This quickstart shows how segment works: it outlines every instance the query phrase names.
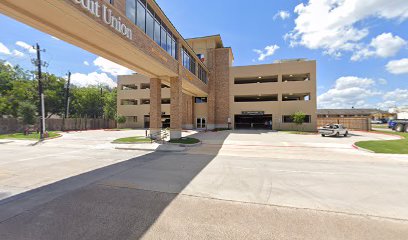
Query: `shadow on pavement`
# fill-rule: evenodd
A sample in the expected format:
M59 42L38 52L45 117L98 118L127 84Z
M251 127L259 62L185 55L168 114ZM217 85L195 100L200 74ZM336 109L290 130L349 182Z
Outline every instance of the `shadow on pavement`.
M212 133L199 133L191 136L218 144L202 151L190 151L178 153L155 152L95 170L8 198L0 201L0 239L4 240L13 239L110 239L140 239L178 195L217 155L221 148L223 143L230 133L227 131L211 136Z

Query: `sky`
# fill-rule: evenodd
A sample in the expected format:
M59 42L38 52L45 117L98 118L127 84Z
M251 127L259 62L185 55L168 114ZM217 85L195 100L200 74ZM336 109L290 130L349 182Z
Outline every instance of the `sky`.
M391 107L408 105L408 7L407 0L279 0L255 0L251 1L213 0L190 0L187 5L185 0L157 0L157 2L184 38L221 34L225 46L232 47L234 55L234 66L267 64L279 59L306 58L317 61L318 108L378 108L387 109ZM46 50L42 58L50 64L46 71L62 76L71 70L73 83L79 86L95 85L101 83L113 87L116 83L116 76L133 72L127 69L2 15L0 15L0 58L12 65L20 65L27 69L34 70L31 60L35 55L30 46L38 42Z

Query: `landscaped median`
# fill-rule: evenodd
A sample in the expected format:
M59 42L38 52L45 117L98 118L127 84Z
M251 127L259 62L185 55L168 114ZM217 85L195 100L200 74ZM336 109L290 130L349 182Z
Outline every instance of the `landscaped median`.
M397 140L372 141L363 141L355 143L356 146L360 148L366 149L373 152L377 153L398 154L408 154L408 133L393 132L379 131L375 131L373 132L378 133L396 135L403 137L403 139Z
M129 144L146 143L152 143L152 140L149 138L148 138L141 136L136 136L134 137L129 137L117 139L113 141L113 143L120 144Z
M2 134L0 135L0 139L5 139L24 140L39 140L40 138L40 134L38 133L31 133L27 135L26 135L23 133L16 133L12 134ZM49 133L48 131L48 137L45 139L51 139L56 138L61 136L58 132L54 131L50 131Z

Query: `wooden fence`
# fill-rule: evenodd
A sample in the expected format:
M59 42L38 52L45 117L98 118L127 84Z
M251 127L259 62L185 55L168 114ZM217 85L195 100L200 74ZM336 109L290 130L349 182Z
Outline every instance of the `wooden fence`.
M67 119L46 119L46 131L56 131L63 130L67 131L78 130L85 130L108 129L112 129L117 127L117 124L115 120L102 119L78 118L71 118ZM0 134L8 133L23 132L26 126L19 120L15 118L0 118ZM38 128L38 123L33 127Z
M328 124L341 124L347 128L351 130L355 130L370 131L371 129L371 119L369 118L318 118L317 125L318 123L318 127L322 127Z

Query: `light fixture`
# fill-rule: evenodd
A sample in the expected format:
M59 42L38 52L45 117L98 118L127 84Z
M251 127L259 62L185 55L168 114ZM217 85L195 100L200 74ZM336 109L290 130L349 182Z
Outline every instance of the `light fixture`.
M259 76L258 79L261 79L263 77Z
M289 74L289 77L293 77L292 73L290 76Z
M292 93L288 94L291 96L294 94Z

